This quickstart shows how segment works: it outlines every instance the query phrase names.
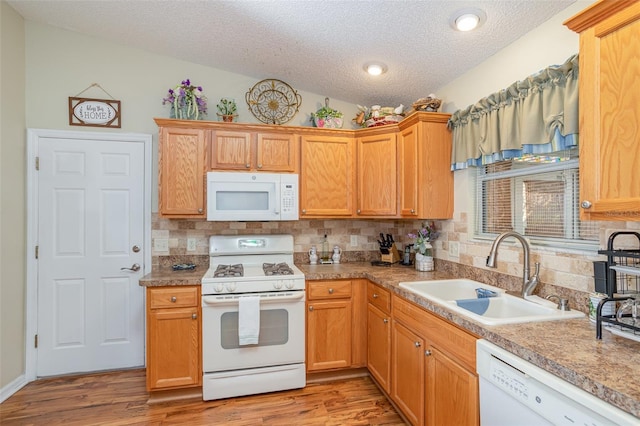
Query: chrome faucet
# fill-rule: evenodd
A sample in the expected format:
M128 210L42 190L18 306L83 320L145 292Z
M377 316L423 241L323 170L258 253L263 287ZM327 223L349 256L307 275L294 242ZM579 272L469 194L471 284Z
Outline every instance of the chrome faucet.
M487 256L486 267L496 268L496 260L497 250L501 242L506 238L513 237L520 241L524 251L523 255L524 259L523 276L522 297L530 296L533 292L539 282L539 263L535 262L535 271L533 276L529 277L530 267L529 268L530 262L529 256L530 248L528 243L522 235L516 232L511 231L502 233L494 240L488 258Z

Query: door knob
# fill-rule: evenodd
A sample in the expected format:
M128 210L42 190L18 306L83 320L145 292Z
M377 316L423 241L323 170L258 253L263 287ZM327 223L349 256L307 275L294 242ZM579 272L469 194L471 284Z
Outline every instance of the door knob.
M132 250L135 254L136 253L140 252L140 247L138 245L134 245L132 248Z
M132 272L136 272L140 270L141 268L141 267L138 263L134 263L130 268L124 267L120 269L123 270L127 270Z

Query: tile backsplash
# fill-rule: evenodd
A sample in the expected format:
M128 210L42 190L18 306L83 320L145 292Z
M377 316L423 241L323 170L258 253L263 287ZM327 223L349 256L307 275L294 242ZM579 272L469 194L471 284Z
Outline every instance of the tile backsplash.
M295 262L302 263L309 261L307 253L312 245L320 246L325 233L331 247L338 245L343 250L342 262L380 260L377 241L380 232L393 235L400 249L413 241L406 234L416 231L423 221L419 220L351 219L330 220L310 219L286 222L209 222L201 220L172 220L160 218L154 213L152 228L152 251L153 267L166 266L176 262L191 261L197 263L208 262L208 238L212 235L293 234L295 245ZM491 272L521 278L523 255L520 245L505 244L501 246L496 271L485 267L485 262L492 242L474 240L468 225L467 213L458 213L453 220L436 221L436 227L440 232L440 236L433 244L435 256L440 261L439 265L466 271L465 275ZM606 259L596 253L547 248L532 248L531 261L541 263L540 276L542 283L581 293L593 292L593 261ZM615 231L624 230L640 231L640 222L602 222L600 230L600 248L605 248L608 236ZM195 250L187 251L188 241L195 242ZM162 247L166 241L168 251L155 250ZM351 236L355 236L356 246L351 245Z

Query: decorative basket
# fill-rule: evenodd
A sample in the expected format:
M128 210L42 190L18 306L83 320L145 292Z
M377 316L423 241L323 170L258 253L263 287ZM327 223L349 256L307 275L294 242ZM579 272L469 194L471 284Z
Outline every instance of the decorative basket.
M374 127L397 123L401 121L404 117L401 115L388 115L383 117L371 118L367 119L364 123L366 127Z
M314 117L313 119L315 127L322 128L342 128L343 124L343 118L334 118L336 117L322 118Z
M415 258L415 269L419 271L425 272L434 270L434 262L433 257L423 255L419 253L416 253Z

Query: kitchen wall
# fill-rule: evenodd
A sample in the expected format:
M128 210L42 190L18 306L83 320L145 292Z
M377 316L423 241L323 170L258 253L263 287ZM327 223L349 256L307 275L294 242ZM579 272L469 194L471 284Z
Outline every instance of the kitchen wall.
M579 51L579 36L561 23L595 2L582 0L575 3L476 67L450 83L436 92L443 100L443 112L452 112L466 107L484 97L553 64L560 64ZM473 240L474 200L474 168L454 172L454 220L443 223L444 232L438 243L436 257L483 269L491 242ZM532 253L532 262L541 262L541 278L543 282L585 292L593 291L592 261L604 259L595 252L590 252L543 248L533 248ZM517 243L510 247L505 244L501 246L497 271L516 276L522 276L522 249ZM606 241L611 232L623 229L640 230L640 222L601 222L600 227L600 248L606 248ZM450 241L459 243L459 257L450 256L448 250Z
M25 143L25 59L24 20L11 8L3 0L0 4L0 189L0 390L17 381L24 371L25 349L24 339L25 247Z

